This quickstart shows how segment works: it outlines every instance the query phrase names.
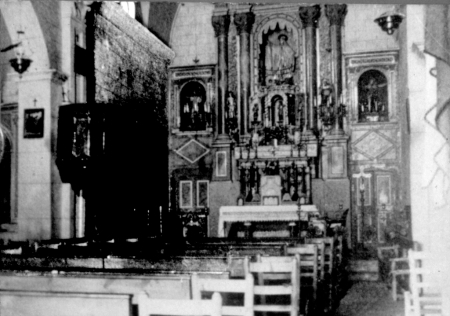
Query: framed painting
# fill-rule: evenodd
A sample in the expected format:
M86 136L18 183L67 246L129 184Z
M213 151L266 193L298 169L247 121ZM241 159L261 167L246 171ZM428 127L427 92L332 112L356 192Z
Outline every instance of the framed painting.
M192 181L180 181L180 208L185 209L194 207L193 206L193 194Z
M380 205L391 205L391 179L390 175L377 175L376 179L377 191L377 204Z
M42 138L44 135L44 108L38 109L24 109L24 138Z
M227 175L227 152L225 151L217 151L216 154L216 167L215 174L216 172L216 177L226 177Z
M200 208L205 208L209 207L209 181L207 180L200 180L198 181L197 182L197 191L196 189L197 197L197 207Z

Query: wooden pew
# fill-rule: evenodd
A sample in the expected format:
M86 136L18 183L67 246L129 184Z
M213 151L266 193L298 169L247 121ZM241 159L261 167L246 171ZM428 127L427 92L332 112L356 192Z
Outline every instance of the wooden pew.
M132 309L131 305L132 299L132 295L122 294L73 293L61 292L49 292L22 290L18 291L4 290L0 290L0 315L5 316L30 315L63 316L89 316L93 315L100 316L108 316L112 315L119 316L132 316Z
M306 239L306 244L314 244L319 246L318 251L318 256L319 268L321 271L321 276L319 289L321 300L326 298L326 302L317 302L322 305L326 306L325 311L326 312L332 311L335 306L336 293L335 270L334 263L335 265L335 241L334 237L327 237L323 238L314 238Z
M301 298L300 313L306 315L314 311L318 293L318 280L319 276L318 271L318 254L317 245L311 244L307 245L299 245L288 247L286 251L286 255L298 255L299 261L300 287Z
M146 298L144 294L140 296L138 304L138 316L145 316L155 315L172 316L221 316L222 300L220 294L214 293L211 300L189 300L167 299L152 299Z
M217 292L224 296L223 297L222 314L229 316L253 316L254 312L253 310L254 304L254 291L253 293L254 281L253 276L249 273L247 273L244 279L212 279L208 277L202 278L197 274L193 274L191 279L192 293L192 298L196 300L201 300L204 294Z
M255 312L283 312L288 313L292 316L298 316L299 313L300 293L299 265L297 256L269 257L257 256L257 262L249 262L249 272L256 274L254 291L255 295L259 296L260 300L255 302L254 309ZM282 297L289 297L289 303L285 303ZM276 298L273 300L270 298Z

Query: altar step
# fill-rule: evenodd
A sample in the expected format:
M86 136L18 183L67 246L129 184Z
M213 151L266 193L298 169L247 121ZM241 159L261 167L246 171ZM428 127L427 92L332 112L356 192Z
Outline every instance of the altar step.
M379 274L379 264L377 259L350 259L348 266L349 278L352 281L377 281L380 279Z

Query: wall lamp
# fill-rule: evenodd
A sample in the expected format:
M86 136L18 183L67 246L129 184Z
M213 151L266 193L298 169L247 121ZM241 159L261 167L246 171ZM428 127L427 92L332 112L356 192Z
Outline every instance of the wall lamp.
M404 18L405 17L403 14L393 11L389 11L384 13L379 17L374 20L381 28L383 31L387 32L388 35L392 35L394 33L395 29L397 29Z

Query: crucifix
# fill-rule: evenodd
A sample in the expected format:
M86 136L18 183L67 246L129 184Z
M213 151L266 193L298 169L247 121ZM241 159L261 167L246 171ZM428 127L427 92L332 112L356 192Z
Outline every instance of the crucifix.
M359 187L357 188L360 192L360 212L358 213L357 220L358 225L357 230L357 241L363 245L364 245L364 231L365 203L365 181L369 181L373 174L365 173L364 170L365 167L361 165L360 168L360 173L356 174L352 174L353 178L360 179L359 183Z

